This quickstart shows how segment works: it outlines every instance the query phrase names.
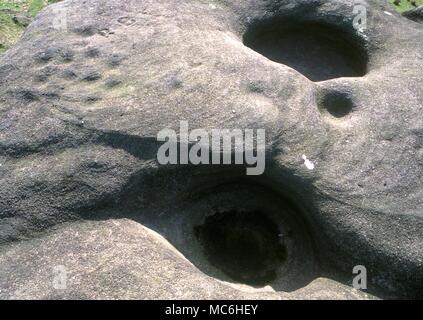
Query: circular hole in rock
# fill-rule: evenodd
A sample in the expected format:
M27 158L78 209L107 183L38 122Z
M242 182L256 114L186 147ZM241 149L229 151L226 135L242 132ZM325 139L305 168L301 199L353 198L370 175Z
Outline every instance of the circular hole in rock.
M321 108L327 111L331 115L336 118L342 118L346 116L352 112L354 108L354 104L350 97L348 93L336 91L327 92L323 97L321 101Z
M277 271L287 258L287 251L286 247L280 240L280 233L277 225L271 220L264 215L257 211L248 212L229 211L217 213L208 217L202 225L195 227L195 235L202 246L206 256L210 263L235 281L254 286L263 286L269 284L277 278Z
M254 50L273 61L284 64L296 70L313 81L322 81L342 77L357 77L364 76L367 71L367 53L359 38L337 28L317 23L285 21L278 19L270 20L257 23L251 26L244 35L244 44Z

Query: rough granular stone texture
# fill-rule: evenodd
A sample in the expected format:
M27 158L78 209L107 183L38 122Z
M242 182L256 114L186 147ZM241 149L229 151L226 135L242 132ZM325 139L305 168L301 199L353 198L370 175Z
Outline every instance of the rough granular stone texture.
M0 292L1 298L369 298L337 282L351 285L354 266L363 265L368 269L368 291L382 297L420 297L423 290L423 30L420 25L396 13L380 1L363 1L367 11L367 27L355 28L352 1L286 0L148 0L142 1L90 0L68 0L45 8L30 25L16 46L0 57ZM228 211L242 208L267 210L278 201L289 198L293 211L281 220L291 225L292 247L300 249L288 252L288 264L279 275L281 288L292 286L293 292L269 292L233 284L222 276L214 276L188 226L195 224L193 211L211 214L215 207ZM237 166L162 166L157 163L157 133L165 128L178 130L180 121L188 121L190 128L266 129L266 172L260 177L245 177L245 169ZM69 273L67 291L53 289L54 266L63 265ZM233 183L255 186L245 200ZM299 280L294 265L306 268L307 278ZM229 197L217 195L223 188L240 207L233 208ZM58 23L58 11L66 14L65 23ZM314 164L313 170L303 164L305 158ZM314 280L321 276L332 280Z

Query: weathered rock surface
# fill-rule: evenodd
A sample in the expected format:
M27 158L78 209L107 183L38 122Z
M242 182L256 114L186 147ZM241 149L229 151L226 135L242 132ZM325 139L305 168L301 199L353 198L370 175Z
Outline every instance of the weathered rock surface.
M161 236L135 222L124 219L99 222L86 222L63 226L42 238L26 242L8 247L0 257L0 271L3 276L0 280L1 287L0 298L5 299L306 299L368 299L373 297L361 292L327 279L318 279L305 288L293 293L276 293L268 287L260 292L255 292L247 287L236 286L221 282L207 276L196 268ZM67 280L62 283L57 281L59 266L64 266ZM66 285L67 289L54 289L59 285Z
M383 297L420 297L423 283L423 28L393 12L378 1L367 1L368 27L361 31L354 29L352 1L201 0L91 1L70 0L45 8L29 27L18 44L0 58L0 289L2 298L307 298L363 298L367 297L328 280L312 281L322 276L351 285L354 265L364 265L368 271L369 291ZM205 218L217 212L259 212L276 223L286 241L287 259L269 284L276 290L292 293L264 293L249 286L249 293L219 281L230 281L216 264L209 263L207 245L198 241L195 227L217 228ZM189 122L190 128L267 129L267 167L263 177L245 177L245 168L226 166L161 166L156 162L158 132L166 127L178 130L181 119ZM59 263L70 271L69 290L59 291L51 289L51 269ZM163 235L189 262L146 227ZM314 171L306 168L303 155L315 164ZM58 12L66 12L65 23L58 23ZM258 238L274 227L264 231L248 230ZM258 253L271 257L260 244Z

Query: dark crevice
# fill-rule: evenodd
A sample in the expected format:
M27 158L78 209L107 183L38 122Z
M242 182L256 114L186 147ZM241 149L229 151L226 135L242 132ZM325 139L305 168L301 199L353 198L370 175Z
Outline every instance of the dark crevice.
M219 212L207 218L203 225L195 227L195 235L200 242L210 263L221 270L235 281L255 286L263 286L268 284L275 280L277 276L277 271L287 258L287 250L284 244L280 240L280 231L275 223L260 212L245 212L232 210L227 212Z

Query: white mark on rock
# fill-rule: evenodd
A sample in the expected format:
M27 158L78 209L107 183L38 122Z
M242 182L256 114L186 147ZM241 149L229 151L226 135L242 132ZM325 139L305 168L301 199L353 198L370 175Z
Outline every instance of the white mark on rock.
M214 10L217 8L216 5L212 4L209 4L210 8Z
M384 12L386 15L393 16L393 14L387 11L384 11Z
M314 163L309 160L306 155L303 155L302 157L304 161L304 165L308 168L306 169L313 170L314 170L315 166Z

